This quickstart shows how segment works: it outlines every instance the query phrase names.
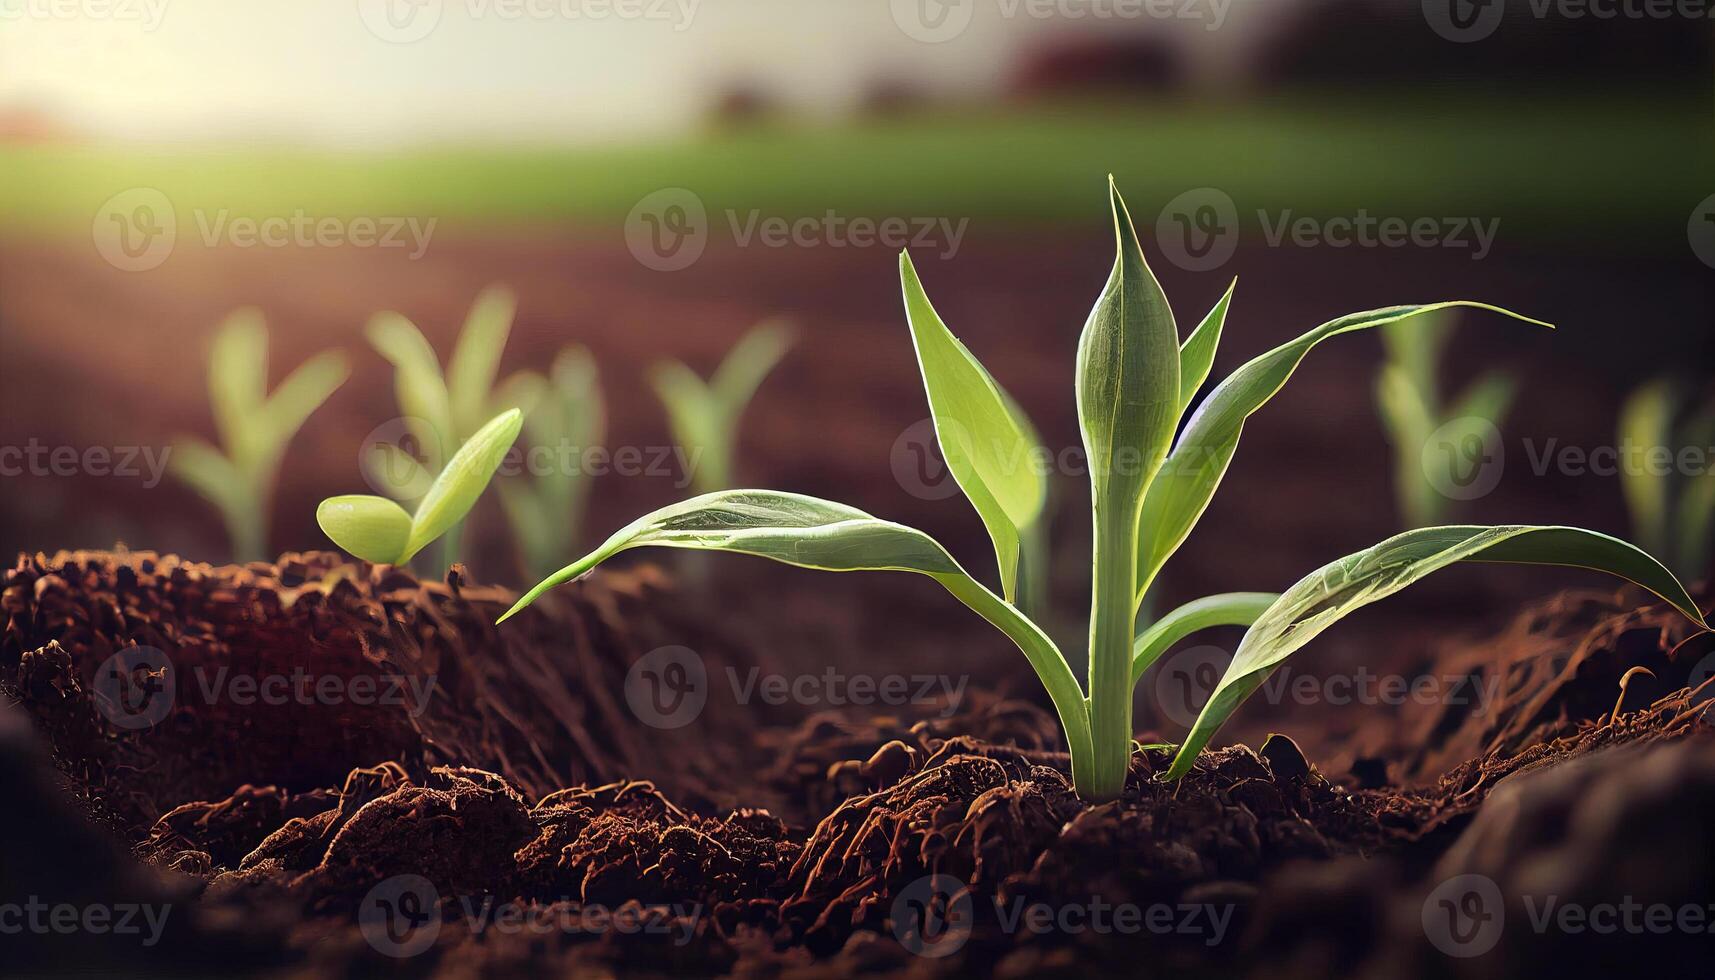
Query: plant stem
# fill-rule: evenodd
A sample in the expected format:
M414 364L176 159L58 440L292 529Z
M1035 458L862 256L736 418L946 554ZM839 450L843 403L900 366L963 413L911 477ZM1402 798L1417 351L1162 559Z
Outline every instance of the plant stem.
M1088 682L1093 763L1089 781L1075 782L1079 795L1094 801L1114 799L1122 793L1129 768L1132 736L1132 705L1131 664L1133 644L1138 508L1115 507L1098 497L1095 507L1095 538Z

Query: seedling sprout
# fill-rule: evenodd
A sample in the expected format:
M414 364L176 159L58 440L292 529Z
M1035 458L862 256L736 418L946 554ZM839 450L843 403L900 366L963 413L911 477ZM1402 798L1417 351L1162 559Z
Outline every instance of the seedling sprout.
M943 457L990 533L998 565L999 594L977 580L925 533L835 502L770 489L714 491L645 515L612 535L601 547L543 580L500 619L512 617L556 585L576 579L618 552L644 546L735 552L828 571L893 570L926 574L1011 638L1035 669L1058 713L1069 745L1075 789L1088 801L1119 797L1131 764L1133 686L1151 663L1179 639L1200 628L1223 623L1249 626L1232 662L1178 750L1166 778L1183 777L1215 732L1276 666L1336 621L1452 563L1466 561L1567 565L1608 572L1651 590L1706 630L1702 615L1674 575L1639 548L1606 535L1565 526L1431 527L1406 532L1318 569L1279 595L1236 593L1207 597L1166 615L1134 638L1140 600L1210 502L1235 452L1246 418L1273 398L1313 347L1336 335L1394 324L1457 307L1482 309L1541 326L1547 325L1485 304L1463 301L1391 307L1339 317L1239 367L1196 407L1175 443L1174 432L1211 367L1233 293L1231 286L1182 344L1171 309L1142 252L1132 222L1110 177L1109 192L1118 255L1083 329L1077 356L1076 396L1091 478L1094 542L1088 685L1081 686L1055 642L1016 606L1020 532L1037 519L1043 500L1042 478L1020 462L1033 458L1034 437L985 369L948 330L929 304L908 255L900 257L905 302Z

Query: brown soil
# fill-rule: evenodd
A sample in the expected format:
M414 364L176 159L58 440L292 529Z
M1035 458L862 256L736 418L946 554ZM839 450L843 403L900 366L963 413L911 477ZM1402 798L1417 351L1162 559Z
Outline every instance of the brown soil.
M858 972L1217 976L1515 976L1553 964L1569 977L1640 954L1707 951L1705 935L1538 934L1512 896L1550 894L1572 901L1710 902L1715 878L1706 832L1715 809L1715 727L1706 675L1715 637L1693 636L1670 610L1613 594L1567 593L1522 612L1513 626L1487 641L1448 645L1431 668L1501 678L1493 711L1410 706L1341 747L1309 723L1261 745L1210 751L1181 783L1154 782L1167 754L1139 752L1124 799L1089 808L1071 793L1057 727L1037 703L971 691L947 718L832 711L797 720L712 699L690 727L669 731L640 724L624 702L626 672L650 649L691 641L712 671L766 663L750 645L719 634L653 565L586 578L499 629L491 624L512 593L466 582L458 568L441 583L324 554L285 555L278 564L217 568L150 554L77 553L23 558L5 577L0 667L0 765L9 788L0 893L54 903L148 904L169 909L159 943L141 948L137 936L9 935L8 964L22 969L338 973L390 968L449 976L507 971L830 976ZM426 679L395 703L238 705L202 692L216 670L266 677L297 667L318 676ZM1485 957L1451 961L1436 950L1427 914L1439 883L1470 873L1498 883L1511 923ZM174 708L153 727L121 728L98 672L110 656L140 643L167 654ZM1030 916L1108 907L1159 913L1155 928L1029 928ZM407 912L404 931L376 932L375 909ZM433 945L406 959L401 944L429 934ZM1633 676L1618 707L1619 679L1634 664L1655 674Z

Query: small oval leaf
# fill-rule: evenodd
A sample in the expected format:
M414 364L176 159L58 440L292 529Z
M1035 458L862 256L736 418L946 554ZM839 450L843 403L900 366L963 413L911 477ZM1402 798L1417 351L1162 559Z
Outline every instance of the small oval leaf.
M481 495L519 434L522 426L522 413L514 408L490 420L460 448L437 477L418 506L401 561L406 561L463 518Z
M371 562L397 564L402 562L412 523L411 516L394 501L373 495L342 495L323 500L317 508L317 522L327 536L348 553Z

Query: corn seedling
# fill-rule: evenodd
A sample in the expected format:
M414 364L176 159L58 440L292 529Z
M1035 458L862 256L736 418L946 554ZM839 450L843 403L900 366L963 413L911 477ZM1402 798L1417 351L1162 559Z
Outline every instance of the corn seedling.
M342 495L323 500L317 508L317 521L325 534L348 553L371 562L403 565L463 519L494 475L522 428L522 412L513 408L493 418L459 448L419 500L414 512L408 512L394 500L374 495Z
M174 444L170 471L212 503L222 515L236 560L247 561L268 559L267 526L275 484L286 446L307 419L350 375L346 355L331 350L314 356L286 377L270 396L267 390L269 337L261 312L244 308L231 314L215 336L209 362L209 395L221 448L195 437L181 436Z
M1088 800L1114 799L1123 789L1132 750L1132 690L1146 668L1177 640L1197 629L1221 623L1250 626L1236 654L1165 775L1179 778L1226 719L1280 662L1343 617L1459 560L1571 565L1612 573L1650 589L1701 625L1702 615L1673 575L1645 553L1621 540L1575 528L1531 526L1429 528L1405 533L1319 569L1278 596L1243 593L1212 596L1169 613L1134 637L1139 600L1204 511L1232 459L1246 418L1269 401L1312 348L1328 338L1460 306L1508 312L1465 301L1378 309L1332 320L1236 369L1200 403L1174 444L1175 428L1210 370L1232 296L1231 287L1182 344L1167 300L1144 259L1133 225L1109 179L1118 256L1083 330L1077 354L1076 397L1092 486L1094 549L1087 691L1048 635L1015 606L1019 531L1036 519L1043 497L1042 476L1026 463L1037 449L990 375L934 314L907 255L900 256L904 294L942 455L994 539L1001 592L990 591L926 534L831 501L769 490L731 490L703 495L644 516L528 591L502 620L617 553L643 545L734 552L827 571L894 570L926 574L1013 640L1031 663L1059 714L1069 748L1075 787Z
M1715 452L1715 399L1709 400L1682 420L1688 400L1683 389L1665 378L1646 384L1633 393L1622 408L1618 428L1619 447L1640 449L1646 455L1634 464L1621 467L1622 485L1635 534L1644 547L1661 556L1679 576L1694 579L1710 573L1711 550L1715 545L1715 472L1706 465L1710 454ZM1681 449L1703 454L1701 467L1682 467Z
M395 367L394 391L404 428L399 442L376 441L362 463L370 483L405 506L418 507L455 448L473 436L493 415L515 407L528 412L549 386L538 374L520 371L495 387L500 358L510 332L517 302L512 293L501 287L489 287L476 297L444 373L435 351L417 327L400 313L386 312L376 315L365 330L371 345ZM442 568L459 559L462 527L445 528L434 562Z
M668 414L674 438L685 451L692 487L703 493L731 487L739 421L758 387L791 348L791 330L781 322L765 322L751 329L731 350L707 383L680 360L666 360L652 365L649 378Z
M591 482L580 466L571 466L561 459L559 464L535 475L503 479L497 487L526 575L537 579L552 571L567 551L576 545ZM559 353L539 391L516 390L514 397L522 403L534 405L524 425L531 445L579 450L602 445L606 417L594 362L582 347L567 347ZM520 379L519 384L538 384Z
M1447 471L1449 481L1457 480L1463 461L1458 455L1467 445L1481 445L1486 432L1501 424L1513 399L1514 382L1501 372L1489 372L1472 383L1448 405L1442 403L1438 381L1440 362L1455 321L1450 310L1420 316L1415 322L1393 324L1380 331L1388 357L1377 378L1376 395L1379 413L1389 433L1395 452L1395 487L1400 515L1411 528L1441 523L1446 517L1448 498L1427 473Z

